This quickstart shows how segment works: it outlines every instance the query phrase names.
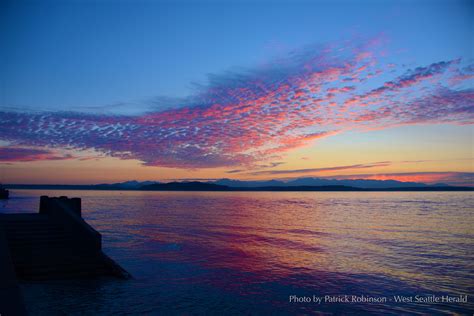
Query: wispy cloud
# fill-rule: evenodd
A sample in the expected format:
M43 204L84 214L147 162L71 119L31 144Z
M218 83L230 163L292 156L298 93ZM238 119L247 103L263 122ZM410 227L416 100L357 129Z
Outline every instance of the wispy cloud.
M48 160L64 160L73 159L72 155L60 155L48 150L30 148L12 147L0 147L0 162L26 162Z
M245 169L234 169L226 171L226 173L231 174L240 173L246 171Z
M272 162L265 164L254 164L256 165L252 166L252 170L258 170L265 169L274 168L281 165L285 164L285 162L281 162L277 161L278 162ZM246 169L234 169L226 171L226 173L231 174L246 172L248 172L248 170Z
M350 170L357 169L365 169L377 167L381 167L388 166L393 163L389 161L384 161L382 162L378 162L363 164L346 165L342 166L337 166L321 168L292 169L288 170L267 170L263 171L251 172L249 174L254 176L269 175L294 174L310 174L327 172L332 171Z
M207 84L196 86L196 93L184 99L159 98L154 101L162 110L135 116L54 112L33 113L6 111L0 112L0 139L10 142L12 147L39 147L92 150L123 159L138 159L146 165L185 168L232 167L240 166L251 167L277 160L287 151L350 129L376 129L408 124L431 123L472 124L474 120L474 90L458 84L463 80L471 80L471 66L462 65L460 60L439 61L412 69L387 81L380 86L372 78L378 75L391 76L392 70L377 53L376 40L308 48L294 52L258 68L211 75Z

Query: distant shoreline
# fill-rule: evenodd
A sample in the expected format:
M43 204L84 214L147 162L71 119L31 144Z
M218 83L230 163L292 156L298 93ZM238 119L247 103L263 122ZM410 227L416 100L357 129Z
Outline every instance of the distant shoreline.
M127 188L104 184L96 185L38 185L18 184L4 185L5 188L10 189L48 190L85 190L89 191L93 190L104 191L184 191L221 192L403 192L412 191L417 192L470 191L474 191L474 187L441 186L423 187L406 187L384 188L362 188L338 185L320 186L275 186L253 187L234 187L198 182L173 182L169 183L146 185L139 188Z

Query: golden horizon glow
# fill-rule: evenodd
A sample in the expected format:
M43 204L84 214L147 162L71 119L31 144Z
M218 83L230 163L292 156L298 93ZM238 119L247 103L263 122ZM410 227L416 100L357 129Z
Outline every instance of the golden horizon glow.
M337 135L318 140L308 146L291 151L279 160L282 164L272 168L258 167L236 173L227 173L233 168L218 168L184 169L147 166L136 160L122 160L118 158L102 157L92 152L81 152L82 158L76 159L34 161L3 164L0 173L2 183L14 184L88 184L111 183L133 180L142 181L167 181L183 179L213 179L228 178L240 180L261 180L309 177L343 178L348 175L354 178L385 180L390 179L402 181L427 182L436 182L443 179L443 173L470 173L474 171L473 149L462 145L470 141L471 126L458 127L429 125L423 126L400 127L388 130L355 133L349 137L345 135ZM389 162L385 165L362 168L351 168L352 165L365 165L378 162ZM284 172L286 170L293 171L302 169L324 169L317 171L271 174L272 171ZM447 139L443 142L433 131L442 131ZM340 166L350 166L344 169L334 170L323 170ZM252 172L268 172L253 176ZM458 142L450 141L458 138ZM436 141L437 146L432 145Z

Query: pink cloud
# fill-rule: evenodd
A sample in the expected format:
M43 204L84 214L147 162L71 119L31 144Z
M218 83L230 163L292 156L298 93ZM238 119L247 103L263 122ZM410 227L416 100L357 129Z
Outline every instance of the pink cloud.
M0 147L0 162L29 162L33 161L56 160L64 160L73 159L72 155L59 155L53 152L48 150L31 148L13 147Z
M318 139L353 129L376 129L409 124L434 123L471 124L474 119L473 103L474 93L472 89L453 89L449 84L449 76L454 76L457 72L446 70L461 67L459 60L437 62L411 70L368 91L370 77L361 75L361 67L375 73L374 67L380 62L372 42L368 44L358 43L353 47L332 45L332 48L302 50L258 68L240 72L227 72L223 74L210 76L208 84L196 87L196 93L180 100L182 107L147 113L136 116L95 115L80 113L34 113L2 112L0 118L0 139L12 144L12 156L18 147L40 147L92 150L123 159L137 159L149 166L188 168L251 166L280 157L285 152L311 143ZM436 85L422 86L427 82L434 79L438 80ZM351 85L346 84L350 78Z

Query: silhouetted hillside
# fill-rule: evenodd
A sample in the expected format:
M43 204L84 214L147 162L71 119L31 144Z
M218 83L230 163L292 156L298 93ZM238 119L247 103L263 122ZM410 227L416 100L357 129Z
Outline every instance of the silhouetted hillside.
M160 183L148 185L145 185L140 188L142 190L148 190L171 191L231 191L232 189L226 186L208 183L199 182L182 182Z
M295 187L310 186L314 187L329 186L341 186L361 188L370 188L375 189L405 187L411 188L414 187L427 187L427 184L414 182L404 182L393 180L383 180L361 179L346 179L342 180L321 178L306 177L286 181L276 180L247 181L227 179L220 179L211 183L233 187L254 187L252 188L261 187ZM448 186L445 183L444 186Z
M148 185L141 187L141 190L156 191L250 191L328 191L474 191L474 188L468 187L444 187L440 186L432 187L407 187L385 188L361 188L339 185L317 186L273 186L251 187L232 187L210 183L196 182L173 182L169 183L164 183Z
M173 182L167 183L137 182L133 181L129 182L112 184L84 185L5 185L6 188L13 189L40 189L63 190L133 190L156 191L474 191L474 187L469 187L447 186L442 184L431 186L425 185L386 187L373 187L369 188L344 185L282 185L286 183L274 180L267 182L254 182L247 186L245 181L230 180L233 186L219 184L208 182ZM234 186L242 182L244 186ZM254 186L256 183L261 183L261 186ZM264 185L269 183L273 185Z

